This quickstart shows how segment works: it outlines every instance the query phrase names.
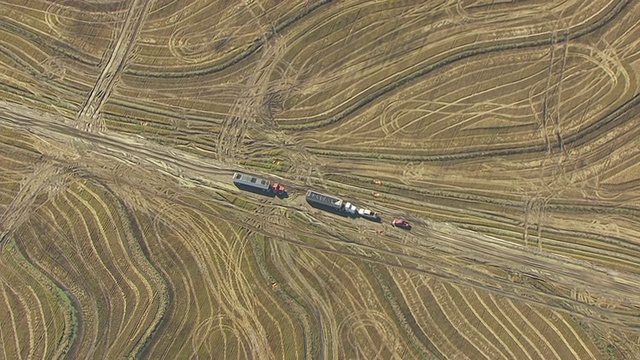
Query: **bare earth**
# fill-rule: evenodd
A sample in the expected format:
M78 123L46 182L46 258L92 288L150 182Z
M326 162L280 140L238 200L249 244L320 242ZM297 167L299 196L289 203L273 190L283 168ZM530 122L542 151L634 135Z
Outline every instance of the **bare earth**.
M640 359L640 1L465 1L257 1L75 1L22 1L0 2L0 305L0 359L32 358L403 359ZM304 197L307 188L334 195L380 213L381 223L324 212L308 205ZM238 189L230 181L237 170L284 183L289 197L268 197ZM412 225L410 232L391 226L393 218L406 218Z

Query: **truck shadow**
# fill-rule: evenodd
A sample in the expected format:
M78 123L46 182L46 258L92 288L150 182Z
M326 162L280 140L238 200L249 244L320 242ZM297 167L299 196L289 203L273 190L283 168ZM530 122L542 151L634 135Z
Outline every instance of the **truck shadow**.
M355 216L336 209L332 207L320 205L316 203L307 201L308 204L313 207L318 209L338 215L346 218L351 217L351 218L356 217L358 217L358 215Z
M234 184L238 189L249 192L273 198L273 197L277 196L272 192L269 192L260 190L249 186L247 186L240 184L234 183Z

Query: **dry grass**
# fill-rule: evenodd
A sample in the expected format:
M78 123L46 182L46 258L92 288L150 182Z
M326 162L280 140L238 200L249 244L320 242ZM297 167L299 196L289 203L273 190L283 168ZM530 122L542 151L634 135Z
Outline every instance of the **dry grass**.
M0 304L0 358L120 357L167 358L307 358L634 359L640 357L637 320L640 252L639 105L640 4L636 1L341 1L119 1L108 3L68 0L0 3ZM307 206L303 195L308 187L335 194L382 214L382 224L337 216ZM282 200L240 191L228 181L238 168L285 182L290 196ZM410 233L388 224L395 217L407 218L414 226Z

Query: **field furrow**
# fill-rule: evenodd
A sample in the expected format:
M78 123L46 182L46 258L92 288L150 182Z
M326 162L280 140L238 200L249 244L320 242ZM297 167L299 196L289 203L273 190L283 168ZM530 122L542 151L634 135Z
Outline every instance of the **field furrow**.
M501 0L183 1L0 0L0 355L4 359L58 358L376 359L640 359L638 314L640 277L640 0ZM307 190L316 190L378 213L379 221L313 206L304 198ZM285 185L286 195L244 190L231 180L236 171ZM409 221L410 230L391 225L394 218Z

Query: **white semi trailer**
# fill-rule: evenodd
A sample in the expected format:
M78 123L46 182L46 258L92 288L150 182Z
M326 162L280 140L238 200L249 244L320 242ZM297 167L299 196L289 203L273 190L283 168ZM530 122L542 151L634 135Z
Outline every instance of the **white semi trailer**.
M313 206L323 208L334 211L339 212L345 213L349 215L354 215L357 213L357 209L354 205L349 202L343 202L343 200L338 198L323 194L309 190L306 195L307 202Z

